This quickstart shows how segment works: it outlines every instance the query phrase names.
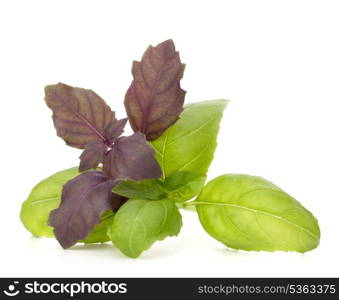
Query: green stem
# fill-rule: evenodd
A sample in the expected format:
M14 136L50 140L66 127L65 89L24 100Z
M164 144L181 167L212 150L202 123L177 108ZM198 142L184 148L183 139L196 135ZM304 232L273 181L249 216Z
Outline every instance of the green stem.
M192 201L188 202L177 202L176 205L179 209L183 209L189 211L195 211L195 207L194 205L196 204L192 203L195 201Z
M197 201L189 201L191 202L187 202L183 203L183 205L184 207L189 206L206 205L223 206L227 205L226 204L224 203L209 202ZM230 204L228 204L229 206L233 206Z
M198 204L199 204L199 202L193 201L188 201L190 202L186 202L182 203L182 206L185 207L194 206Z

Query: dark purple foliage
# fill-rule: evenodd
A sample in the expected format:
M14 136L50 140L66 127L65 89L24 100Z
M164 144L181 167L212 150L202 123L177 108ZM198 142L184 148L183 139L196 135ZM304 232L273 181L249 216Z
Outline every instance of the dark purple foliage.
M186 92L180 88L180 81L183 76L185 65L181 63L179 55L172 40L168 40L154 47L150 45L145 52L140 62L134 60L132 68L133 80L125 96L125 105L131 126L135 132L140 132L146 135L147 140L153 140L160 136L166 129L178 120L179 116L183 109L183 105Z
M99 139L92 142L86 145L84 150L80 157L80 162L79 171L82 172L91 169L97 168L100 163L103 163L106 154L110 147L112 147L119 137L124 131L124 126L126 125L128 118L118 120L114 118L108 125L105 130L104 140Z
M115 119L106 127L105 132L107 140L107 143L110 145L116 141L120 135L124 132L124 128L128 120L129 119L125 118L120 120Z
M108 148L106 144L100 140L96 140L96 141L91 142L86 145L85 148L80 157L80 161L79 170L81 172L91 169L93 169L97 168L99 164L103 162L106 153Z
M105 157L104 164L104 171L107 176L121 180L126 179L130 179L136 181L140 181L141 179L154 178L159 178L162 174L161 169L154 156L154 150L147 142L144 135L140 133L134 133L133 135L126 137L120 137L114 144L112 148Z
M73 87L62 83L59 83L54 85L45 86L45 100L48 107L52 109L54 125L57 131L57 135L62 138L63 138L67 145L83 149L85 145L95 140L100 140L105 141L105 129L115 118L115 114L100 96L91 90Z
M49 224L54 227L55 236L64 249L70 247L80 240L85 239L95 225L99 223L101 214L106 210L111 209L115 212L127 199L112 193L112 188L122 180L127 179L138 181L145 179L161 177L162 173L161 169L155 158L155 152L147 141L157 138L171 125L176 121L183 109L185 91L181 89L180 83L185 67L181 62L172 40L168 40L154 47L150 46L143 55L141 62L133 62L132 72L134 79L126 94L125 105L129 118L117 120L114 113L101 97L91 90L69 86L62 83L46 86L45 91L45 100L48 106L53 112L53 120L57 133L68 145L79 148L84 149L80 157L79 171L83 172L92 169L96 169L102 162L103 170L92 170L81 174L64 185L60 207L50 213ZM121 137L124 129L128 119L136 134Z
M112 188L117 185L119 181L111 179L103 175L102 171L90 171L79 175L65 184L63 189L61 203L58 209L52 211L49 217L49 224L54 227L54 232L57 239L63 248L67 248L72 246L78 241L86 238L94 226L100 222L100 216L103 212L112 208L112 203L113 199Z

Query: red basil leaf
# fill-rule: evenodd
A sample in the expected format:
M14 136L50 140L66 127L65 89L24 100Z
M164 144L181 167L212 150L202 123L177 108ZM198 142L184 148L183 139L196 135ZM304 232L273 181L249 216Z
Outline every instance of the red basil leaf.
M78 241L86 238L94 226L100 222L100 215L105 211L112 208L113 195L111 190L119 182L110 179L103 175L102 171L90 171L79 175L65 184L63 188L61 202L59 208L51 212L49 218L49 225L53 227L56 238L63 248L68 248L72 246Z
M147 142L144 135L140 133L134 133L133 135L126 137L120 137L114 144L112 148L105 157L104 162L104 171L107 176L120 180L125 179L130 179L136 181L149 178L158 178L162 176L162 171L154 156L154 150Z
M184 98L186 92L180 88L180 80L183 76L185 65L181 63L179 56L179 52L175 51L175 46L172 40L168 40L154 47L149 45L140 62L134 60L132 68L133 80L125 96L125 105L130 124L135 132L143 132L146 136L147 140L153 140L160 136L168 127L175 123L183 109Z
M51 108L53 112L53 117L54 125L57 131L57 135L62 138L68 145L79 148L84 148L86 144L98 139L105 141L105 129L108 125L115 117L114 113L101 97L91 90L73 87L60 83L55 85L50 85L45 87L45 100L49 108Z
M128 119L126 118L118 120L116 119L115 119L109 123L105 130L105 134L108 140L109 145L110 144L116 141L120 135L124 132L124 128L126 124Z
M82 172L90 169L94 169L98 167L99 164L103 162L105 154L107 150L107 145L100 140L98 140L88 143L85 147L85 148L80 157L80 161L79 172Z

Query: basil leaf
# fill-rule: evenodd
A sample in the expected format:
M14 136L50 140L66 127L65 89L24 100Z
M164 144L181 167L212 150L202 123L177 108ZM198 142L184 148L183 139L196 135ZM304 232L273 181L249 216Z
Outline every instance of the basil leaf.
M212 100L210 101L205 101L192 104L186 106L178 121L164 132L159 138L151 142L156 151L156 157L163 171L164 178L178 171L190 171L202 174L206 174L213 157L216 146L216 141L219 128L219 123L222 117L223 111L227 104L227 100Z
M120 180L129 179L136 181L139 181L143 179L150 179L162 177L162 171L155 157L155 151L147 141L144 135L140 133L134 133L134 134L117 138L117 139L112 146L111 150L105 156L103 164L103 172L109 177Z
M196 201L190 203L196 205L201 224L210 235L230 248L259 251L274 251L278 250L304 252L314 249L319 244L320 230L316 218L296 200L276 186L263 178L246 175L235 175L231 174L218 177L207 184Z
M50 213L48 222L54 229L54 233L56 238L62 247L66 249L76 244L77 242L86 238L97 224L100 224L100 216L106 211L112 208L115 198L112 192L112 188L118 184L118 181L105 176L101 170L95 170L83 173L68 181L63 187L60 206Z
M74 166L74 168L67 169L54 174L51 176L43 180L34 187L27 199L22 205L20 214L20 218L25 228L35 236L40 237L54 237L53 228L48 225L48 220L50 212L55 209L60 205L61 199L62 188L65 183L79 175L78 168ZM110 210L102 214L101 218L102 222L94 227L92 231L83 242L88 243L105 242L109 240L109 239L106 233L107 229L107 224L111 223L113 218L113 212Z
M168 199L155 201L147 200L129 200L119 209L114 218L111 226L108 230L108 233L113 243L121 252L130 257L135 258L139 256L144 251L150 248L153 243L158 240L162 240L168 236L174 236L179 234L182 224L182 218L174 202Z
M106 141L105 132L106 127L115 119L115 114L100 96L91 90L71 86L61 83L53 85L49 85L45 87L45 101L48 106L53 112L53 120L58 136L62 138L66 143L68 145L82 149L89 143L96 140Z
M79 171L82 172L86 171L90 169L96 169L103 161L108 148L106 144L103 141L99 140L95 140L85 145L85 146L84 150L80 156L80 160Z
M180 172L176 172L172 174L164 180L154 179L147 179L137 182L128 180L121 182L118 186L114 187L112 191L117 194L132 199L139 199L158 200L168 198L178 202L187 201L199 194L206 180L206 176L201 174L185 171Z
M206 176L198 173L191 172L185 171L177 172L172 174L168 177L165 178L164 182L164 186L168 192L168 198L174 199L175 201L180 202L189 200L198 195L203 187L206 180Z
M183 109L183 105L186 92L180 88L180 81L183 76L185 65L181 63L179 55L172 40L167 40L154 47L150 45L143 55L141 61L133 61L132 70L133 80L127 91L124 102L126 110L132 129L136 132L144 133L149 141L157 138L170 126L177 121Z
M121 182L118 186L114 187L112 191L117 194L131 199L141 199L158 200L163 199L167 197L167 193L164 188L161 180L155 179L147 179L137 182L128 180Z

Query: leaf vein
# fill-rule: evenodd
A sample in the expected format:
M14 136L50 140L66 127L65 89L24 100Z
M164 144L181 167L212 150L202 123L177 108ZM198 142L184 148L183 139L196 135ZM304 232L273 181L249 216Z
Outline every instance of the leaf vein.
M183 138L186 138L192 135L193 135L200 130L206 126L213 121L215 121L215 118L210 118L212 119L208 120L197 128L192 131L189 132L168 143L167 146L171 145L171 144L175 143L179 140Z
M226 206L247 210L255 213L259 213L267 215L271 217L276 218L280 220L284 221L289 224L298 228L299 229L304 231L313 238L316 239L318 238L309 230L291 221L266 211L260 210L255 209L244 206L242 206L234 204L223 203L209 202L202 202L198 201L194 203L197 205L209 205Z

